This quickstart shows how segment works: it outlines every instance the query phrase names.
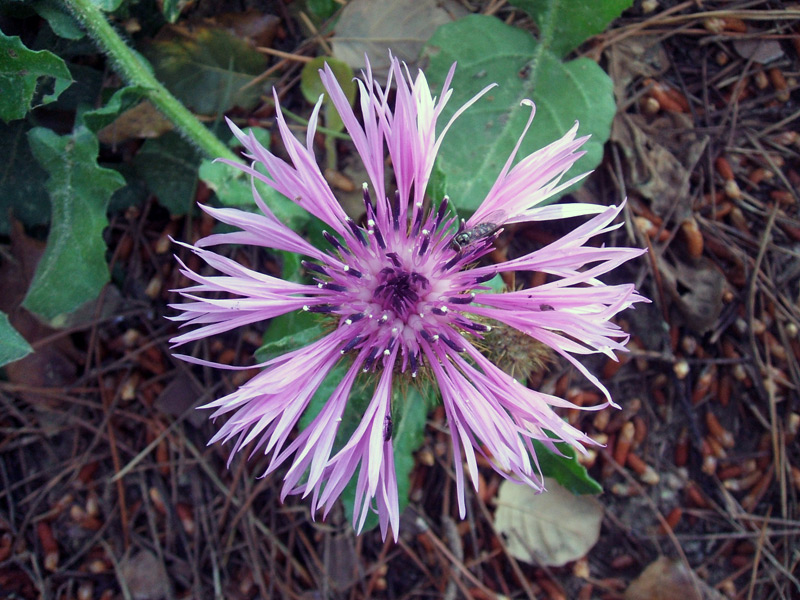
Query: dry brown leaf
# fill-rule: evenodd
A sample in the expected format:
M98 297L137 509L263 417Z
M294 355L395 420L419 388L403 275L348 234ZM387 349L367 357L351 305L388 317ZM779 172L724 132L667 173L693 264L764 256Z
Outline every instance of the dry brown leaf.
M658 261L659 268L665 288L679 311L685 324L696 333L703 334L713 329L723 308L723 296L726 284L725 277L714 264L704 257L689 264L678 262L673 266L665 260Z
M120 565L119 574L134 600L158 600L172 596L169 591L170 582L163 565L155 555L148 551L142 551L122 560Z
M36 342L54 335L55 330L43 323L20 305L33 277L39 260L44 252L45 243L27 235L19 221L11 220L11 260L0 261L0 288L3 292L0 296L0 310L8 314L11 325L35 348L35 352L4 367L8 381L34 387L62 387L74 381L77 367L73 358L77 354L68 336L56 336L52 342L36 347ZM24 392L26 399L34 405L44 400L33 392Z
M651 208L656 215L663 216L670 212L679 221L689 218L692 213L690 204L689 179L696 163L702 154L708 142L708 137L695 134L688 115L670 113L657 120L650 122L640 115L618 114L612 126L611 139L619 145L627 160L625 167L627 188L651 200ZM679 135L664 135L664 131L683 132Z
M656 77L666 72L670 66L670 62L661 42L662 36L636 36L619 41L610 46L606 53L608 60L608 70L614 85L614 92L618 102L623 103L628 97L627 89L632 81L648 77Z
M133 138L156 138L173 129L172 123L164 116L148 101L144 101L122 113L111 123L98 132L97 137L101 142L112 146Z
M624 595L624 600L721 600L722 596L696 577L682 562L665 557L661 557L652 563L629 585Z
M332 39L333 55L355 69L365 68L364 56L368 55L373 73L379 80L388 73L389 59L387 48L391 50L394 56L410 65L415 63L424 45L438 27L464 16L467 12L459 4L450 0L353 0L344 7L337 23L335 35Z
M505 481L500 485L495 516L495 530L504 536L510 555L524 562L555 566L561 566L586 554L598 540L603 514L603 506L597 499L591 496L572 494L554 480L545 478L546 492L538 494L528 486Z
M745 59L751 59L755 62L765 64L782 57L784 53L780 44L777 40L753 38L734 40L733 44L735 49L740 56Z

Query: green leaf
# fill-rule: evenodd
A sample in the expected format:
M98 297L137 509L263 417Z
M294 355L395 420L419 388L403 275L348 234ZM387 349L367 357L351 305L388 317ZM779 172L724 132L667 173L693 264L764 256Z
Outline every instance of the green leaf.
M129 86L116 90L109 100L102 107L95 109L82 112L78 117L78 123L86 125L94 134L103 128L111 123L122 113L136 105L146 94L147 90L145 88L136 86Z
M431 175L426 190L426 194L430 197L432 202L438 205L446 194L447 188L447 180L445 172L440 168L438 156L434 163Z
M393 390L392 404L394 460L398 486L399 511L401 514L409 502L410 486L410 476L415 464L414 454L420 449L423 444L428 412L433 403L434 392L429 386L424 394L415 386L400 381Z
M170 23L175 23L180 16L182 9L189 3L185 0L163 0L162 7L162 13L165 19Z
M102 10L106 12L112 12L116 10L122 4L123 0L91 0L92 3Z
M357 86L353 79L354 74L350 66L336 58L319 56L304 65L301 75L301 89L306 100L312 104L316 104L320 96L324 94L323 105L326 128L336 131L344 130L344 124L330 97L326 92L320 76L319 71L327 63L334 75L345 96L352 106L355 99Z
M221 204L234 207L256 209L249 176L238 169L223 163L204 159L201 163L199 171L200 177L211 190L215 192ZM310 219L309 213L287 198L257 180L256 187L260 196L273 212L277 218L295 231L301 231Z
M551 477L572 493L577 495L588 494L598 494L602 492L602 486L588 474L585 467L577 461L575 449L567 444L561 443L556 443L556 447L565 456L560 456L550 450L541 442L534 440L533 444L538 462L545 477Z
M20 359L33 352L33 350L27 342L14 328L10 323L8 317L5 312L0 312L0 367Z
M28 126L25 121L17 121L9 124L0 123L0 138L3 142L0 146L0 234L7 235L11 232L10 218L18 219L27 227L41 226L49 222L50 215L50 203L44 184L47 174L38 164L32 155L26 136Z
M63 38L71 40L79 40L83 38L85 33L78 22L66 9L63 4L54 0L31 0L30 5L41 17L47 21L54 33Z
M42 105L55 101L58 97L72 82L70 72L63 60L47 50L31 51L23 45L19 37L8 37L0 31L0 87L3 91L0 95L0 117L7 123L12 120L23 118L30 109L39 84L52 85L52 92L43 94L40 100Z
M86 127L78 126L71 134L60 136L46 128L34 128L28 134L30 146L36 159L49 174L46 186L50 195L52 212L51 227L46 249L41 259L23 304L28 309L52 323L57 316L72 312L84 303L96 297L109 277L105 256L106 249L102 234L107 224L106 210L111 194L125 183L120 174L97 166L98 140Z
M309 12L317 18L318 22L324 21L332 16L341 6L334 0L307 0L306 4Z
M194 148L175 132L169 132L159 137L146 141L134 159L134 166L149 188L163 206L173 215L183 215L189 213L192 207L195 195L200 157Z
M304 311L294 311L271 319L267 331L264 336L264 343L256 352L256 358L260 363L308 345L319 339L326 333L320 322L319 315Z
M251 108L258 102L262 90L260 85L247 86L254 77L262 73L266 67L267 60L244 41L224 30L198 28L193 31L194 37L190 38L181 37L166 41L154 42L146 53L153 66L156 76L186 106L201 114L214 114L225 111L235 106Z
M456 110L490 82L499 84L456 121L444 141L439 155L440 167L447 175L448 194L460 209L474 211L480 205L510 154L529 116L529 108L520 106L520 101L528 97L536 102L536 116L517 156L521 158L562 137L578 119L581 124L578 135L591 134L591 139L582 147L587 152L568 173L567 178L591 170L600 162L616 109L610 79L597 64L585 58L563 64L526 32L506 25L494 17L473 15L439 28L426 49L430 64L427 74L432 86L441 85L453 62L459 62L452 85L453 94L440 119L444 124Z
M511 0L510 3L522 9L533 18L540 30L540 42L553 53L561 58L576 48L589 38L604 31L606 27L626 9L633 5L632 0L572 0L565 2L558 0Z

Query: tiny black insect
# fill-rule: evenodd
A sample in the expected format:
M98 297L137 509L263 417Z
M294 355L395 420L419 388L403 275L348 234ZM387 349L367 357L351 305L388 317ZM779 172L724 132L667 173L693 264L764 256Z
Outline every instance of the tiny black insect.
M555 310L554 307L548 304L541 304L540 306L540 310L543 311L553 311Z
M471 228L458 231L453 238L450 244L451 248L459 252L465 247L482 239L490 236L496 232L501 227L506 215L504 211L495 211L488 215L486 221L478 224ZM462 227L464 227L464 221L462 220Z
M489 236L496 232L499 229L500 225L493 223L485 222L487 223L481 223L469 229L467 229L455 235L450 245L457 251L460 251L463 247Z
M390 440L392 436L393 432L393 423L392 419L390 415L386 415L384 419L384 424L383 437L385 442Z

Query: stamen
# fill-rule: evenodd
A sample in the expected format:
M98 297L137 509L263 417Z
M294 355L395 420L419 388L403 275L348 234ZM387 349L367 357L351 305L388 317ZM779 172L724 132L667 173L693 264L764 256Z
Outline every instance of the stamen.
M365 313L357 313L352 315L351 315L345 319L345 324L350 325L355 322L359 321L365 317Z
M422 223L423 216L423 212L421 209L421 203L417 206L417 210L412 230L412 237L416 237L420 230Z
M344 246L332 235L326 231L323 231L322 234L325 239L333 246L338 250L347 254L351 254L348 248Z
M421 245L418 251L418 255L421 256L426 252L429 246L430 242L430 236L426 234L423 238L422 244Z
M373 233L377 242L381 249L386 249L386 244L381 232L379 228L370 229L370 233Z
M456 253L448 262L443 265L442 271L447 271L451 269L463 258L460 253Z
M362 230L349 216L346 220L347 225L351 230L358 241L360 241L362 245L366 247L368 245L365 237Z
M460 353L464 351L464 348L460 347L459 345L452 341L446 336L441 336L441 340L448 346L455 351Z
M373 210L374 211L369 190L368 185L365 181L362 185L362 193L366 211L369 218L374 214Z
M313 306L305 305L303 307L303 311L307 312L316 313L322 313L324 314L336 312L341 309L341 305L322 304L324 305L317 305Z
M345 286L329 282L324 283L319 283L317 288L324 289L339 292L346 292L349 288Z
M450 297L446 300L452 304L468 304L472 303L475 297L475 293L471 293L466 296L457 296Z
M394 201L392 207L392 214L394 230L399 232L399 221L400 205L400 201L399 190L396 190L394 196Z
M343 355L356 347L364 338L364 336L358 335L350 340L339 352Z
M344 269L345 273L349 275L353 276L357 278L361 278L363 275L361 272L348 266L345 266Z
M372 367L377 357L381 353L380 348L376 347L373 347L365 361L363 371L365 372L369 371Z
M449 203L449 196L445 195L442 200L439 207L434 223L433 229L436 230L441 224L446 214Z
M301 260L301 265L308 270L313 271L319 273L323 275L330 276L329 271L324 267L315 263L305 260Z
M481 276L475 278L474 282L477 284L480 284L490 280L495 277L496 273L488 273Z

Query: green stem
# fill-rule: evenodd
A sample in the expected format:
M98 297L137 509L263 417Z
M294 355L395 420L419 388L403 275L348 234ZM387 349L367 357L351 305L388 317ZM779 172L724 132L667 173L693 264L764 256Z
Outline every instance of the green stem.
M67 4L74 14L83 24L91 36L105 53L111 58L117 71L128 84L145 88L147 97L182 133L190 141L211 158L224 158L237 161L237 157L154 77L150 66L126 44L116 31L109 23L102 11L90 0L65 0Z

